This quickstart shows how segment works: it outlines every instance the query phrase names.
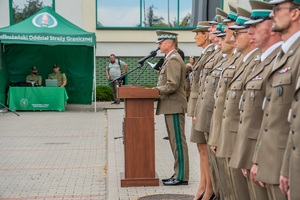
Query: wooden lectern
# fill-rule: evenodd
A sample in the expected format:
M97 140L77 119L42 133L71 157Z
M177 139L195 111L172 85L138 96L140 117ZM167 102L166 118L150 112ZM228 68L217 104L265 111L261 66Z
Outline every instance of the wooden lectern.
M154 125L154 98L159 98L159 90L135 86L123 86L118 89L118 98L125 98L125 113L123 129L124 133L123 137L124 143L125 163L125 172L121 174L121 187L138 186L159 186L159 179L155 171L155 139L154 132L155 134Z

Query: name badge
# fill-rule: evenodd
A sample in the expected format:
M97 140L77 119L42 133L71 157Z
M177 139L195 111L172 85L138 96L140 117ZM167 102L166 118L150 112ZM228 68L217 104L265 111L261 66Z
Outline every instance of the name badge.
M262 77L258 75L258 76L255 77L251 80L263 80L263 78Z
M240 111L242 109L243 95L243 93L240 98L238 109L239 108Z
M254 100L256 95L255 96L255 91L251 91L250 95L250 99L253 101Z
M292 109L290 109L288 115L288 119L287 119L289 123L291 123L292 113Z
M266 98L265 96L262 104L262 109L264 112L266 103Z

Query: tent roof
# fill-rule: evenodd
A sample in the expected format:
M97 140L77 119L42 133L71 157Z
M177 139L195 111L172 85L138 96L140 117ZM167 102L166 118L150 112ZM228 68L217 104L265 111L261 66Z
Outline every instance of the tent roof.
M49 7L45 7L35 14L21 22L11 26L5 27L0 29L0 42L10 44L8 43L21 44L36 44L59 45L83 45L94 46L96 42L95 34L86 31L73 24L55 12Z

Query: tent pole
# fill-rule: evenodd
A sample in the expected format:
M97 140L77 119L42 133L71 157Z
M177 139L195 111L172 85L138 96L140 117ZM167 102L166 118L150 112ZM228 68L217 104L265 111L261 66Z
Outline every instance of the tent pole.
M95 44L93 48L94 54L94 111L96 114L96 57Z

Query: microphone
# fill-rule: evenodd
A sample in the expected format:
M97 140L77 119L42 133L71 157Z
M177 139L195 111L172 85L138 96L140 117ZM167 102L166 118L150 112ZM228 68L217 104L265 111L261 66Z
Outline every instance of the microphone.
M154 57L157 55L157 51L160 49L158 47L157 49L150 52L150 54L143 58L138 61L139 64L143 64L147 59Z

